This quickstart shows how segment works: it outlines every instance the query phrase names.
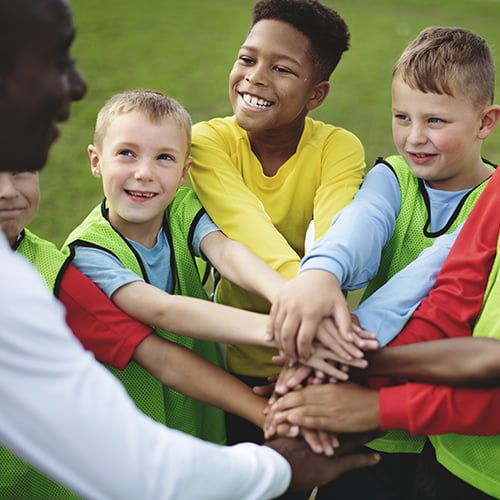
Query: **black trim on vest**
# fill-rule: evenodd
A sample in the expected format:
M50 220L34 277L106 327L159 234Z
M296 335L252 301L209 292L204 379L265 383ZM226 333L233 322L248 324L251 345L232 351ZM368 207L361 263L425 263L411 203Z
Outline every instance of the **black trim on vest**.
M108 210L105 205L106 201L106 198L104 198L101 204L101 214L108 222L113 231L122 238L125 243L133 253L138 263L140 268L143 275L143 279L148 283L150 283L146 270L141 259L137 252L133 247L121 233L115 229L109 221L108 216ZM98 249L106 252L114 257L121 262L121 258L113 252L107 248L97 244L84 240L80 239L76 239L68 245L72 249L79 246Z
M13 251L17 251L18 248L21 243L25 237L25 230L24 227L18 236L14 245L12 248Z
M68 268L71 264L73 260L75 255L74 248L69 248L69 254L61 268L58 273L54 285L54 295L59 298L59 294L62 280Z
M109 215L109 210L106 206L106 198L104 198L101 204L101 214L108 222L113 231L120 236L132 252L134 255L140 267L143 278L148 284L150 281L142 260L140 256L133 246L129 242L125 236L124 236L110 223L108 215ZM120 261L121 263L121 259L117 256L114 256ZM111 251L109 253L114 255Z
M375 166L381 164L387 166L394 175L399 185L399 179L392 165L383 158L381 157L377 157L373 166Z
M173 243L173 239L171 234L171 230L168 221L167 214L165 210L162 223L163 229L170 247L170 265L172 280L173 290L175 293L176 285L179 280L178 276L175 255L175 251Z
M418 178L419 189L424 199L425 204L428 216L422 232L426 237L433 238L438 237L446 233L455 221L468 198L475 190L486 182L491 178L493 173L477 185L472 188L465 194L457 205L454 211L443 228L435 232L429 230L431 222L430 203L428 194L425 186L425 182L420 178ZM486 163L496 169L495 165L486 159L482 159L484 163Z
M206 210L202 207L193 219L188 235L188 246L193 259L194 263L196 267L195 255L193 243L194 238L194 234L197 225L202 216L206 214ZM201 279L202 287L206 284L209 277L210 277L211 271L213 267L210 261L206 257L201 250L199 251L203 254L205 262L207 263L204 273Z
M69 247L69 254L60 268L54 281L54 284L52 292L55 297L58 298L63 277L67 269L72 262L74 258L74 249ZM16 252L21 243L24 239L26 235L25 229L23 228L18 237L12 249Z

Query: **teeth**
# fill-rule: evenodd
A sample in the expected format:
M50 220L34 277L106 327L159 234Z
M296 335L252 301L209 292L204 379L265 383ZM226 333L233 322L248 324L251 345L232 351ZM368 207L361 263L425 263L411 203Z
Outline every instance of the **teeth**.
M261 107L262 108L269 107L273 104L272 103L261 98L256 97L246 93L241 95L244 101L253 106Z
M138 197L152 198L154 195L155 197L154 193L145 193L133 191L127 191L130 195Z

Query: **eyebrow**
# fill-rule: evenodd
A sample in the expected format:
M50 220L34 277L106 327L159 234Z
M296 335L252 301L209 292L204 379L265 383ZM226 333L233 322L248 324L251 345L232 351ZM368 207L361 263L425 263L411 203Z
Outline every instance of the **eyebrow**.
M271 55L275 58L280 59L284 59L290 61L295 64L301 67L301 63L296 59L291 56L284 54L275 52L271 52ZM252 52L258 52L258 49L250 45L243 45L240 47L240 51L243 49Z

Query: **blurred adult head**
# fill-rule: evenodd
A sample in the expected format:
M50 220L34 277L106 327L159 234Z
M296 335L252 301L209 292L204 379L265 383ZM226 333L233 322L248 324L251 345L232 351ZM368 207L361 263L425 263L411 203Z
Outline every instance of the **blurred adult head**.
M0 5L0 147L1 155L0 170L15 171L32 171L41 169L46 162L49 150L58 135L57 123L69 119L70 103L83 97L86 90L86 85L71 56L70 49L75 33L69 4L64 0L1 0Z

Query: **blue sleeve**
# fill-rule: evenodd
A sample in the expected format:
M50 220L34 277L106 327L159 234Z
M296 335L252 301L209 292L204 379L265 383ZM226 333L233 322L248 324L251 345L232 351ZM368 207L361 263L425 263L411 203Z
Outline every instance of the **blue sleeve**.
M354 312L357 316L363 329L376 333L381 348L397 336L420 303L427 295L433 287L438 273L450 250L462 226L461 226L452 233L443 235L437 239L433 245L422 252L415 260L394 276L382 287L360 304Z
M205 236L212 232L220 231L219 227L213 222L209 215L205 213L199 220L196 225L193 237L193 248L196 256L205 258L204 257L201 251L200 246L201 242Z
M330 272L337 277L343 289L352 290L364 287L377 272L383 248L393 233L396 219L400 209L401 195L399 184L393 171L384 164L378 164L370 170L353 201L334 218L328 232L313 245L302 261L300 270L313 269L322 269Z
M142 278L129 269L124 268L122 264L118 259L108 252L96 248L82 247L76 247L73 263L77 269L89 278L110 298L115 291L120 287L135 281L143 281Z

